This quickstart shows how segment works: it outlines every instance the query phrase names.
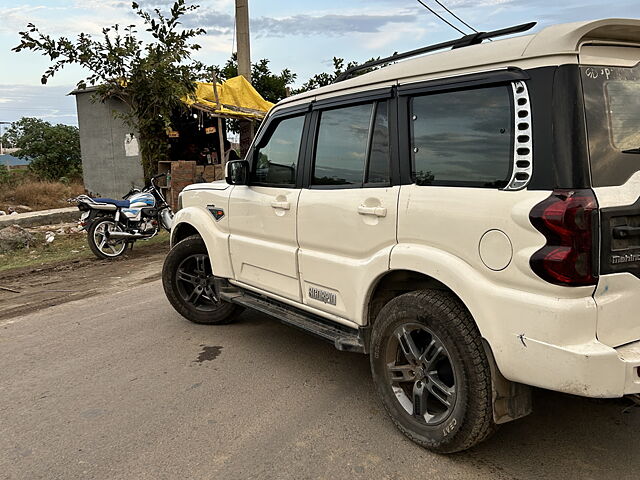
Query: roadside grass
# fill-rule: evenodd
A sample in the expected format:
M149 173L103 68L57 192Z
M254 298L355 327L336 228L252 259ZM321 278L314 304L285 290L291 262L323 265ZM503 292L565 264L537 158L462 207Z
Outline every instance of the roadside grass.
M37 180L26 178L14 184L2 184L0 187L0 209L5 211L10 207L14 207L18 205L25 205L35 210L39 210L55 208L61 208L71 206L65 201L69 198L75 197L85 192L84 186L78 182L72 182L68 183Z
M36 238L35 245L0 255L0 272L5 272L13 269L27 267L39 267L54 263L87 258L95 258L88 245L86 233L81 233L62 235L57 235L52 243L46 245L44 241L45 235L42 231L34 234ZM138 241L134 246L134 251L169 243L169 232L163 231L155 237L147 241Z

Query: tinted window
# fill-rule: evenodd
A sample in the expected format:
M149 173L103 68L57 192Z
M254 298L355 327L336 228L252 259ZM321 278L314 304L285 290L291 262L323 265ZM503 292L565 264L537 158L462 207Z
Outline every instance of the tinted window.
M273 185L294 185L296 181L296 173L304 120L304 116L297 116L280 121L264 146L258 148L255 158L255 163L251 175L252 183L259 183Z
M312 183L316 185L338 185L363 184L365 157L367 150L372 109L372 104L365 104L325 111L321 113L316 146L314 173Z
M619 67L597 67L589 66L581 67L588 135L592 182L594 187L622 185L635 173L640 170L640 63L633 68Z
M380 102L377 107L370 152L368 173L366 183L389 183L389 138L388 115L387 102Z
M611 134L613 145L620 150L631 150L640 148L640 81L613 81L606 84L606 94L609 105L609 111Z
M505 86L450 92L412 98L411 117L411 145L413 160L413 174L417 184L424 185L452 185L490 187L496 188L506 186L512 163L511 143L513 119L510 90Z

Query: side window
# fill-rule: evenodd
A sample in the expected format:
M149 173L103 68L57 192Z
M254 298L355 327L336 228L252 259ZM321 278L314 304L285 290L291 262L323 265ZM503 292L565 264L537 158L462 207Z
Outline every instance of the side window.
M513 122L511 92L507 86L499 86L469 90L418 96L411 99L411 144L413 177L418 185L452 185L478 187L499 188L507 186L513 160L512 146Z
M252 184L262 184L274 186L290 186L295 185L301 139L304 122L304 115L283 119L277 124L267 141L256 149L250 179Z
M332 185L361 186L365 183L389 183L389 137L387 102L379 102L338 108L321 112L317 136L312 185Z

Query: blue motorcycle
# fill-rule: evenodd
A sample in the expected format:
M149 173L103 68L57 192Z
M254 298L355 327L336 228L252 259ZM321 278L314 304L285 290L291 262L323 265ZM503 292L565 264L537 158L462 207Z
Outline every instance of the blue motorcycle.
M163 194L154 181L166 174L159 174L152 178L149 186L142 190L133 189L120 200L105 198L93 198L86 195L80 195L75 199L82 214L79 223L82 228L87 231L89 245L92 251L99 259L112 259L125 254L128 245L132 247L134 242L138 240L147 240L157 235L161 227L170 232L173 220L173 213Z

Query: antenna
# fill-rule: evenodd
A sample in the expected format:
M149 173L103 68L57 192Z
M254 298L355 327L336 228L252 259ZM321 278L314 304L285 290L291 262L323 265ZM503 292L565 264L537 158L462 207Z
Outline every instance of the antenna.
M345 80L352 76L355 72L404 59L447 48L453 49L466 47L472 45L480 44L484 40L527 31L534 27L537 22L532 22L523 24L492 31L486 32L480 32L469 34L457 39L436 44L393 55L388 57L372 61L350 68L337 77L334 83Z

